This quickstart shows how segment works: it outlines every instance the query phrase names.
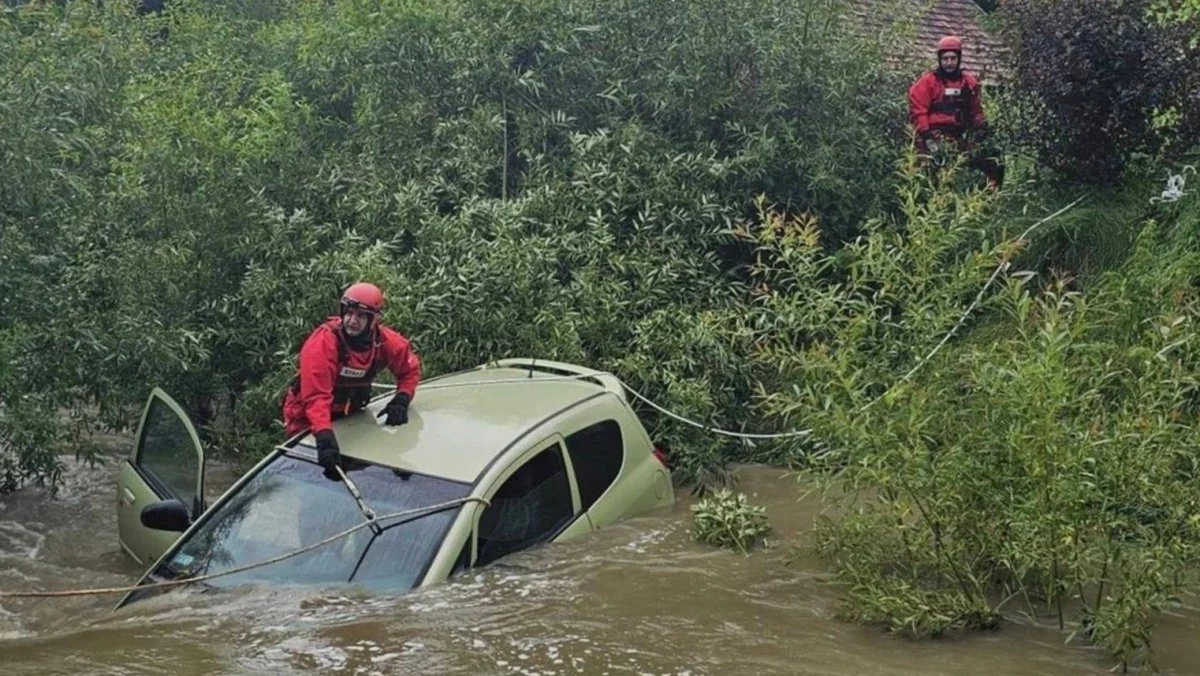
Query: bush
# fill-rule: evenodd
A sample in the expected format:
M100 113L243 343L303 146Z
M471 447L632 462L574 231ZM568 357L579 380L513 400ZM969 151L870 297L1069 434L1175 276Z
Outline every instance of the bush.
M944 209L910 209L901 223L871 233L869 241L833 256L818 253L813 225L776 219L751 235L774 264L761 270L770 287L792 279L815 286L805 305L780 293L767 294L759 341L784 377L763 401L777 419L812 427L823 451L801 456L810 466L804 477L848 495L839 518L825 520L817 530L817 550L833 563L845 591L845 615L915 637L993 626L1018 603L1030 614L1049 608L1064 626L1090 638L1128 666L1147 663L1155 617L1195 585L1200 542L1197 431L1196 281L1199 277L1195 205L1166 205L1134 234L1132 249L1118 267L1094 277L1085 295L1064 279L1038 286L1034 272L1008 272L1000 292L985 302L981 336L951 343L908 379L935 339L953 325L989 268L1016 255L1014 249L988 243L1005 241L1010 220L979 229L974 211L936 197L926 202ZM765 321L783 316L805 331L788 334ZM816 270L841 271L837 286L813 280Z
M880 130L902 125L901 96L891 101L869 93L893 85L867 45L848 37L828 3L701 0L584 4L543 0L518 4L490 0L221 3L179 0L161 17L136 17L125 4L47 3L5 10L0 29L0 105L11 106L13 123L0 130L0 229L6 273L0 280L0 331L10 331L17 353L47 356L36 370L18 370L6 397L94 411L96 425L127 427L153 384L170 391L223 449L254 454L279 435L279 402L302 337L335 307L340 287L362 277L381 283L390 298L385 320L412 338L431 374L520 353L576 361L613 370L653 399L717 427L740 427L749 416L754 381L744 342L728 330L747 299L741 269L747 252L727 232L754 213L752 198L760 192L795 210L820 207L831 242L854 234L865 215L887 204L895 147ZM743 450L647 412L652 434L673 447L680 478L706 480Z
M1012 47L1010 65L1012 76L1001 119L1006 130L1042 162L1068 180L1104 184L1116 184L1136 155L1172 159L1188 149L1200 128L1200 50L1190 43L1200 24L1192 15L1177 21L1156 21L1152 15L1153 0L1015 0L1001 4L997 14L1004 35Z
M692 535L695 540L715 546L733 548L746 553L771 531L764 507L751 505L743 493L735 494L728 489L722 488L710 494L690 507L694 515Z

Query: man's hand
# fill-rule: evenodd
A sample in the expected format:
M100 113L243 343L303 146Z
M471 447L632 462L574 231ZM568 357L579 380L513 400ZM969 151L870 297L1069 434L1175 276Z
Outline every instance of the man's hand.
M919 135L920 142L919 147L923 149L927 155L936 155L940 149L940 142L941 134L936 130L927 130Z
M324 475L331 480L340 480L336 470L340 463L340 448L332 430L327 429L315 433L318 456L318 462L325 470Z
M403 392L398 392L386 406L382 410L380 414L382 416L386 415L385 424L391 426L407 424L408 420L408 408L410 400L409 395Z

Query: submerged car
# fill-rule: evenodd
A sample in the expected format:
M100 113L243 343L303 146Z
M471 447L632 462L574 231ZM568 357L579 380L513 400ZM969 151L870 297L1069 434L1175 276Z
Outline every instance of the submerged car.
M408 512L407 516L385 519L284 561L204 581L215 588L248 584L311 585L346 583L387 590L404 590L441 582L454 573L542 543L565 540L674 502L673 483L665 460L630 407L621 384L613 376L567 363L510 359L423 381L411 409L407 425L385 427L376 417L391 396L390 390L373 399L365 411L334 421L348 482L328 479L316 461L315 439L307 431L286 441L245 474L209 508L204 501L204 452L184 410L157 388L145 407L133 453L120 469L118 493L118 527L121 549L149 568L138 585L215 574L267 560L314 544L375 516ZM138 589L124 596L117 607L154 595L158 589Z

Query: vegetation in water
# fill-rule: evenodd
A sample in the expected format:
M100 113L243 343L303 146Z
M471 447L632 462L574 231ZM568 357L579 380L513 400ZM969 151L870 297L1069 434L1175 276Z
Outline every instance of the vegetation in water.
M765 507L751 504L744 493L735 493L726 487L710 493L690 507L693 514L692 537L697 541L715 546L736 549L746 554L771 532Z

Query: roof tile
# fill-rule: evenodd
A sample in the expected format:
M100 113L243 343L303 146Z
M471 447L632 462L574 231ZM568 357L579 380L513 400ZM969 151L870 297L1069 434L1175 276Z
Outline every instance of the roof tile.
M1009 49L999 37L985 30L982 24L986 13L972 0L851 0L848 16L867 38L878 40L888 55L887 60L898 65L932 67L935 59L934 53L936 42L945 35L956 35L964 41L963 66L985 81L995 81L1003 77L1003 64Z

